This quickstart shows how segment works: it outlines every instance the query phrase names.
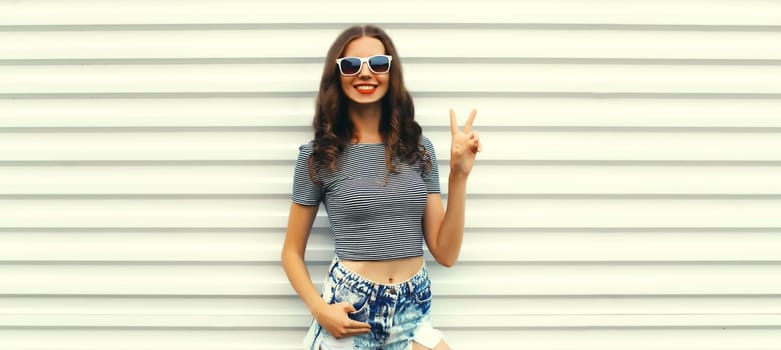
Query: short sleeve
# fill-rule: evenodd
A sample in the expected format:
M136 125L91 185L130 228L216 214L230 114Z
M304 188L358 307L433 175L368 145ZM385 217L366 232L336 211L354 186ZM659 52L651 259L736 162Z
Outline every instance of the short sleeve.
M309 159L312 152L312 143L299 146L299 153L296 161L293 179L293 188L291 198L293 202L304 205L318 205L322 199L323 195L323 190L321 185L315 183L311 178L309 174Z
M441 193L440 187L438 165L436 154L434 147L430 140L424 136L422 138L422 143L431 160L431 171L427 172L424 172L421 176L425 184L428 193Z

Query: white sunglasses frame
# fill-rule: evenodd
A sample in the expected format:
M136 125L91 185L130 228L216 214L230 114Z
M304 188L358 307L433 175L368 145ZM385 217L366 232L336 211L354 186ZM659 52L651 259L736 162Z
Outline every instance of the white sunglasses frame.
M390 71L392 64L392 56L388 55L374 55L367 57L361 57L349 56L336 59L336 64L341 75L344 76L353 76L359 74L365 62L370 71L375 74L386 74ZM349 59L347 58L352 58L360 60L360 66L357 72L352 74L346 74L342 71L341 62L345 59ZM371 66L369 62L370 58L371 59L375 57L387 57L389 64L388 70L384 72L376 72Z

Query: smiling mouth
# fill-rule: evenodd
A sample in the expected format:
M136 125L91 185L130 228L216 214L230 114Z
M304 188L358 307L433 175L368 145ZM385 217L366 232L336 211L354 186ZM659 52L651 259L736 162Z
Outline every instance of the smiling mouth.
M353 87L360 93L363 94L370 94L374 92L377 88L377 86L373 85L357 85Z

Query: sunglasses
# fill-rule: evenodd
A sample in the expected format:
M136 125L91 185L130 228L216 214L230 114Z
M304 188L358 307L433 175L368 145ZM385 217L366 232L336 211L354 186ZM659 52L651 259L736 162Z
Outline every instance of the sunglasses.
M369 70L376 74L381 74L388 73L390 69L390 65L392 57L388 55L377 55L363 58L359 57L345 57L337 59L336 63L339 68L340 72L343 76L351 76L359 73L364 62L368 63Z

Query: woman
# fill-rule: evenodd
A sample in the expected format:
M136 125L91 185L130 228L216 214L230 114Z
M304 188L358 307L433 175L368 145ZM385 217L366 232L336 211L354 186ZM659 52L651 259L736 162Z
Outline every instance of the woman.
M478 133L470 130L476 111L471 112L463 131L459 130L454 112L450 111L452 138L447 212L442 205L434 147L414 120L414 108L411 96L404 86L400 59L389 36L379 27L368 25L348 28L340 34L328 52L317 99L314 119L315 139L301 147L295 169L292 199L286 236L282 252L282 263L290 283L315 318L305 340L306 349L449 349L442 336L429 322L431 300L430 283L424 262L422 246L423 240L437 262L448 267L456 263L463 237L466 183L480 145ZM335 240L336 256L332 262L321 294L316 291L304 261L305 250L312 225L321 202L325 205Z

